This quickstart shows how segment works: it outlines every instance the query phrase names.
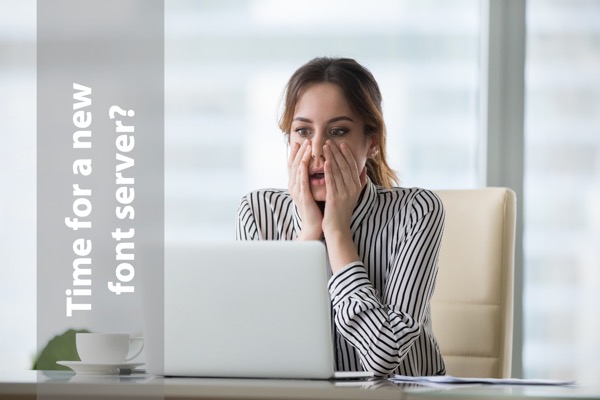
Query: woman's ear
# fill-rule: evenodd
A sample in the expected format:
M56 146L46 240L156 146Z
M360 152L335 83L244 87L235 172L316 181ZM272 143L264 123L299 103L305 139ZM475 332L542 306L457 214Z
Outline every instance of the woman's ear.
M379 150L379 144L376 136L375 135L371 135L369 136L370 144L369 149L367 155L368 158L373 158L378 154Z

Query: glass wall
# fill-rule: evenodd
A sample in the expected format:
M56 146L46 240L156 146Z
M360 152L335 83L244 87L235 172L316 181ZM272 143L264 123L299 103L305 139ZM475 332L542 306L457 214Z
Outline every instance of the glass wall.
M524 242L525 265L524 274L524 370L526 375L561 378L574 377L597 382L600 371L597 360L600 356L598 337L600 330L600 198L600 0L561 1L557 0L529 0L527 13L526 117L525 121L526 159L525 179Z

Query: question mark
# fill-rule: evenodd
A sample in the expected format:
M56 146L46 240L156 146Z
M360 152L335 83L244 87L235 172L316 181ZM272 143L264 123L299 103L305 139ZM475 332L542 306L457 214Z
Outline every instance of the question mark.
M110 107L109 112L110 119L114 119L115 118L115 114L119 114L120 116L124 116L126 115L132 118L135 114L136 113L132 110L127 111L127 112L120 107L116 105L114 105Z

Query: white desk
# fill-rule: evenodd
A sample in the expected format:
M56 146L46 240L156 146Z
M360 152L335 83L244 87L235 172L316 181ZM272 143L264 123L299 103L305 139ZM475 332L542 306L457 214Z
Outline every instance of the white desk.
M101 399L199 399L376 399L402 399L402 389L385 380L369 382L341 382L306 380L240 379L188 378L164 378L141 374L104 376L89 376L60 371L25 371L5 376L0 375L0 400Z
M412 386L397 386L386 380L357 383L299 380L171 378L156 377L143 374L104 376L94 376L76 375L70 372L48 372L20 371L22 372L0 373L0 400L23 400L128 399L143 400L236 399L284 399L288 400L303 399L397 399L422 400L458 399L600 399L600 387L488 386L479 385L457 387L450 389L441 389Z

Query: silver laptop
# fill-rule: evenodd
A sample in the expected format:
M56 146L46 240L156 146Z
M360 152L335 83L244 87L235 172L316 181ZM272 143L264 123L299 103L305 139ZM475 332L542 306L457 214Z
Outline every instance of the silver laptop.
M327 288L328 277L325 246L320 242L272 241L222 241L165 245L164 275L164 333L159 330L160 321L151 321L161 317L157 310L160 299L154 299L155 305L144 299L147 371L153 374L171 376L316 379L367 377L368 373L334 373L331 315L329 294Z

